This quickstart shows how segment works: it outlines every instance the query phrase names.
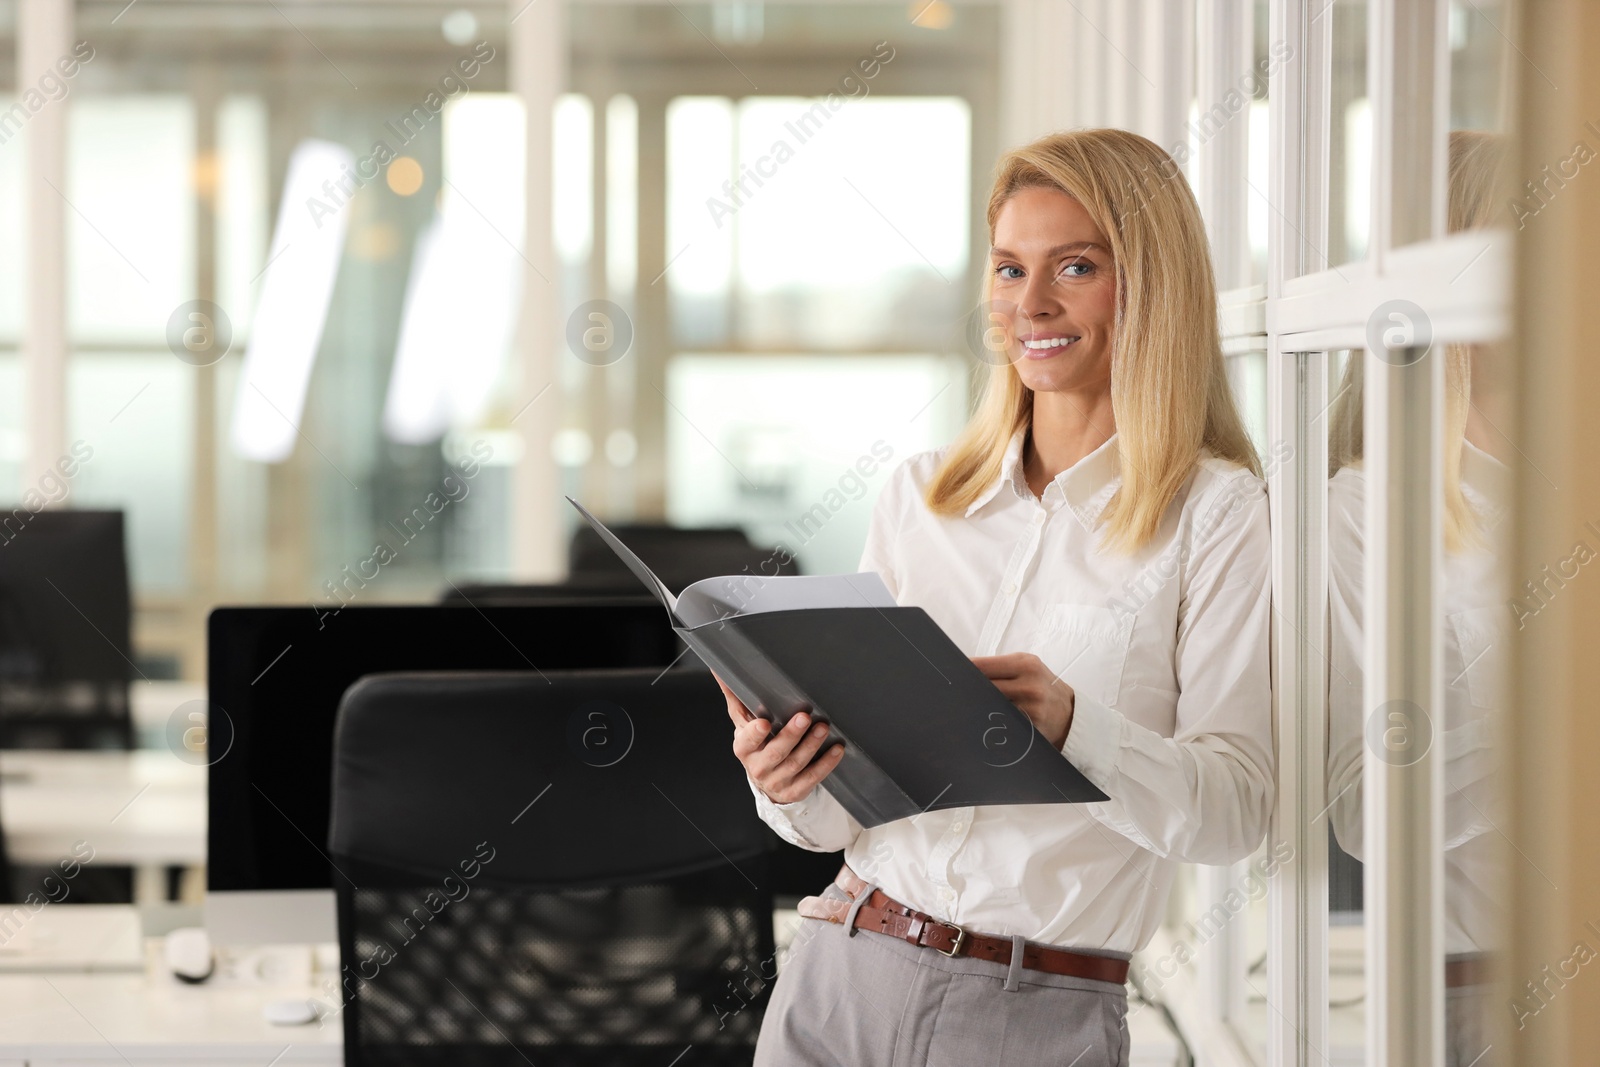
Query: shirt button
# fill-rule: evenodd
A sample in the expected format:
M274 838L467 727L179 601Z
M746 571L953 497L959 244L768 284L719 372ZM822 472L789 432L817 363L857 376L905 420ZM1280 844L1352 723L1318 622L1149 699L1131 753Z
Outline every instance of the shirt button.
M1031 520L1034 525L1042 525L1046 517L1043 511L1036 511Z
M1009 596L1016 594L1018 586L1014 583L1008 583L1004 589L1005 594Z
M955 833L961 833L965 828L965 823L958 820L952 824L951 831Z
M949 889L945 889L940 891L940 899L948 903L955 901L955 894L953 890Z

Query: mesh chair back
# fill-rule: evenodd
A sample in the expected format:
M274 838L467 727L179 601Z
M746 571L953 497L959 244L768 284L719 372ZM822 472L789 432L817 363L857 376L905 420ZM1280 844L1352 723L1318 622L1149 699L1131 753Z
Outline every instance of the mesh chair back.
M330 852L338 898L346 1062L352 1065L654 1065L749 1064L773 967L772 898L766 868L773 838L755 815L744 773L730 753L720 691L707 673L641 671L368 675L346 692L336 728Z

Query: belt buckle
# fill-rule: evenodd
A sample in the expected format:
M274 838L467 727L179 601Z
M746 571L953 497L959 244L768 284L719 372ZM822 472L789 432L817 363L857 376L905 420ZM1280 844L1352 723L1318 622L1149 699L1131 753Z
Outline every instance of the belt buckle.
M953 923L946 922L941 924L957 930L956 940L949 950L935 949L951 959L959 954L967 937L967 931L962 927Z

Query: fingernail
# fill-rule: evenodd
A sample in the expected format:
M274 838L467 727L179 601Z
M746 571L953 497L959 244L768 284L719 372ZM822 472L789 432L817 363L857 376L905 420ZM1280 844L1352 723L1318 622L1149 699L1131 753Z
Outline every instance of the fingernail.
M822 737L827 731L826 725L819 724L812 729L813 736Z

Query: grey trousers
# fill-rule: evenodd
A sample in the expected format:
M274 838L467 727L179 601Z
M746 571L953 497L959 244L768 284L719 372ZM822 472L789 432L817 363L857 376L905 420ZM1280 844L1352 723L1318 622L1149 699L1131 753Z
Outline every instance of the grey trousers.
M1502 1062L1501 1055L1490 1050L1489 1027L1486 1022L1488 1011L1493 1010L1489 999L1494 987L1488 985L1476 985L1447 989L1445 1000L1446 1067L1497 1067Z
M1129 1060L1126 988L1117 984L1020 969L1015 990L1005 990L1008 967L985 960L946 957L937 951L864 930L849 938L843 925L804 919L777 978L758 1041L754 1067L977 1067L981 1065L1076 1067L1126 1067Z

